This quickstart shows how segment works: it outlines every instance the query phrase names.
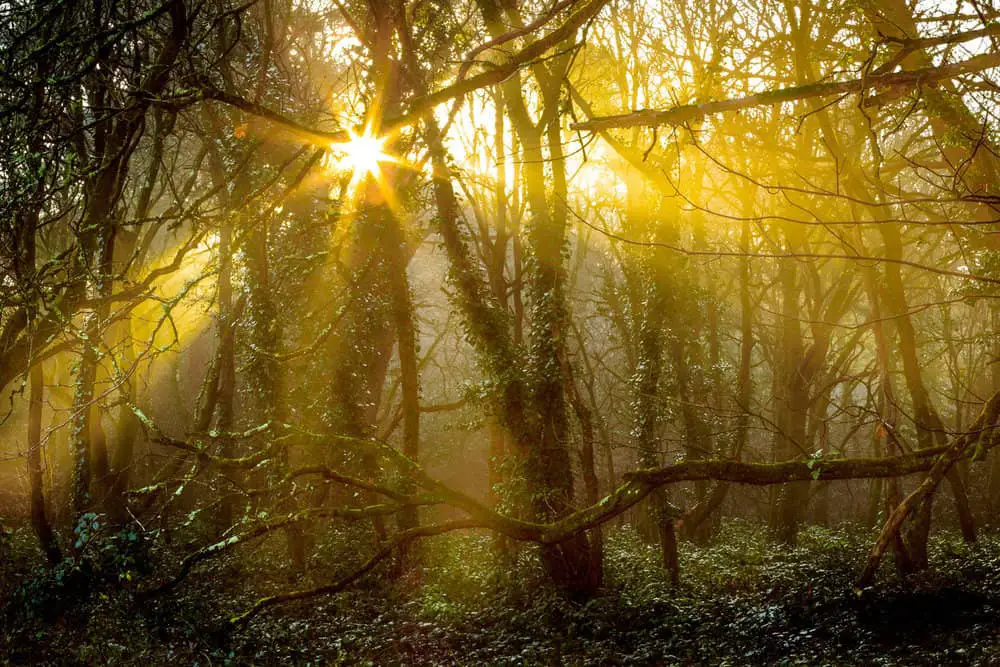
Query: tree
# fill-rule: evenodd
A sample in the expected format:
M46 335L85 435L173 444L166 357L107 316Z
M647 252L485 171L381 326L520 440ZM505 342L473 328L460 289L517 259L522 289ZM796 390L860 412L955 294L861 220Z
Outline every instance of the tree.
M603 530L612 519L629 520L661 547L668 577L678 580L677 539L708 540L719 515L770 521L775 538L790 545L808 520L886 517L859 582L867 585L888 549L902 572L927 567L932 502L943 479L950 483L958 526L968 542L976 539L975 492L998 479L973 467L996 443L995 314L989 300L1000 283L991 241L996 218L995 87L997 27L984 18L920 17L899 1L857 8L788 1L761 4L606 0L422 2L359 0L320 7L286 0L71 4L22 0L1 9L0 46L0 220L0 385L10 398L9 426L24 444L32 525L49 562L60 561L61 517L106 513L118 527L158 520L163 537L197 545L140 588L146 596L176 587L204 561L279 531L287 536L288 574L298 577L336 536L365 556L331 583L264 598L236 619L242 623L269 606L339 591L393 558L393 576L418 576L416 542L454 530L489 529L509 553L517 541L536 545L550 580L578 596L592 595L603 585ZM62 437L72 445L71 460L49 464L58 483L45 488L43 455Z

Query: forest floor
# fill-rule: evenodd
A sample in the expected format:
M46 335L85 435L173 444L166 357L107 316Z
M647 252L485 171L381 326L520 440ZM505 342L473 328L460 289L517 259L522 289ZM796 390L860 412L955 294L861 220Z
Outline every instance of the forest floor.
M425 542L420 586L412 576L391 580L384 572L337 596L318 598L265 611L240 631L224 632L226 618L245 609L259 594L314 585L336 575L318 563L350 564L334 555L344 544L322 547L306 581L288 582L287 573L263 580L262 563L283 561L283 540L274 537L251 552L207 562L173 592L138 603L131 588L143 575L120 553L92 561L86 568L46 570L29 562L27 530L19 527L6 540L7 557L0 568L0 664L61 664L230 665L234 664L599 665L849 665L1000 665L1000 535L989 534L970 547L948 532L932 540L932 570L901 581L886 566L878 585L857 595L850 586L873 536L860 530L805 528L796 549L770 544L761 529L741 522L728 522L709 546L682 546L682 583L676 590L667 585L658 566L658 554L628 530L609 530L606 555L607 590L589 601L573 601L546 589L535 557L527 550L503 568L496 568L490 537L478 534L454 535Z

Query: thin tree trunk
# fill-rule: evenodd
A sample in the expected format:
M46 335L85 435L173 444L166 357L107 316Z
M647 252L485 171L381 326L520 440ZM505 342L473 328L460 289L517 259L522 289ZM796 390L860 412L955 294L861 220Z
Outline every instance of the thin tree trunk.
M128 519L127 494L136 441L139 434L139 421L128 404L119 408L118 416L113 433L113 446L109 470L110 477L107 486L107 496L105 504L110 520L117 525L124 525ZM108 349L121 349L119 366L127 372L136 363L132 337L132 320L130 315L125 315L122 319L112 324L106 334ZM117 266L128 266L136 250L137 233L130 230L119 233L114 252ZM136 380L126 381L124 390L129 403L134 405L136 401Z
M990 318L992 337L993 342L991 348L990 376L993 392L1000 391L1000 309L992 299L990 305ZM995 450L990 453L990 466L988 486L988 502L993 518L992 523L995 527L1000 521L1000 450Z
M49 563L55 566L61 559L61 552L46 513L43 476L41 427L43 407L44 381L43 369L40 362L35 362L31 367L29 373L30 388L29 403L28 442L27 462L30 491L30 507L31 523L43 551Z
M209 390L214 392L214 400L206 401L202 418L195 427L207 430L214 413L216 430L221 433L232 432L234 421L234 406L236 385L235 368L235 343L236 327L232 281L233 261L232 223L225 219L221 225L219 235L219 272L217 288L218 316L217 342L218 348L216 358L218 376L214 384L209 386ZM221 534L235 524L237 503L231 489L227 490L221 501L215 523L217 533ZM234 443L228 438L223 438L220 444L220 455L227 458L235 456ZM232 479L234 489L236 479Z
M96 371L96 355L91 349L92 342L86 341L83 346L79 359L79 365L75 380L75 386L71 424L71 446L73 465L71 501L75 521L90 508L92 502L91 491L91 426L95 411L92 406ZM88 326L88 331L96 330L95 327ZM90 318L97 317L91 312Z
M947 437L943 424L932 402L924 384L917 352L915 331L910 317L899 265L887 263L885 267L887 281L884 286L888 301L892 304L905 380L911 396L919 446L924 448L947 443ZM912 540L910 547L914 564L919 570L927 564L927 540L930 528L933 497L929 496L920 505L915 513L913 530L909 534ZM948 469L946 476L953 493L964 539L968 542L974 542L976 538L975 526L963 484L954 470ZM878 225L885 245L886 255L891 258L900 258L902 254L902 243L898 226L890 224Z

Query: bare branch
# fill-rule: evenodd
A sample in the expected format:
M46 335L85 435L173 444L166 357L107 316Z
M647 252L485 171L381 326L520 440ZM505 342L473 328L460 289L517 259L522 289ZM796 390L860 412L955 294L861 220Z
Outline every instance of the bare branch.
M829 83L815 83L764 92L744 97L675 107L664 110L645 110L624 114L596 118L571 125L573 130L592 131L631 127L669 125L675 126L699 120L711 115L761 106L767 106L820 97L858 93L873 88L912 88L978 72L1000 66L1000 53L989 53L975 56L964 61L940 66Z

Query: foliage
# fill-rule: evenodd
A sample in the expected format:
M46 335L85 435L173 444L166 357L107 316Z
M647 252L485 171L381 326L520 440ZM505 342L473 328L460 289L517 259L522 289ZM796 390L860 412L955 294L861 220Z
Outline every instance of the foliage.
M152 537L135 524L118 529L111 528L103 515L89 512L80 517L74 529L75 540L69 556L50 568L34 568L30 574L23 576L12 594L12 601L8 610L16 610L30 619L38 617L51 619L59 614L64 606L74 604L95 594L106 599L109 591L125 591L132 587L132 582L151 573L152 565L151 555Z
M223 586L232 591L237 573L254 566L230 561L214 568L215 586L195 586L170 597L139 602L121 581L107 576L86 595L56 592L60 606L47 615L12 613L26 604L22 597L5 602L2 639L9 660L53 661L67 655L84 662L224 664L527 664L605 665L610 664L972 664L997 658L992 619L1000 606L1000 538L992 534L973 547L963 547L955 534L941 533L931 540L935 571L903 581L888 574L881 587L856 597L849 587L869 534L852 528L810 528L794 550L777 546L749 523L725 522L718 539L705 546L682 544L682 584L674 590L665 581L654 550L629 529L610 532L607 542L608 587L591 600L573 600L547 583L537 555L522 547L507 561L498 558L494 541L486 534L453 535L429 545L418 585L385 577L316 604L295 606L254 621L247 629L230 634L210 632L212 615L222 614L214 591ZM105 546L92 546L92 558L119 539L108 534ZM38 569L31 576L52 581L59 575ZM273 550L265 547L256 558L270 559Z

